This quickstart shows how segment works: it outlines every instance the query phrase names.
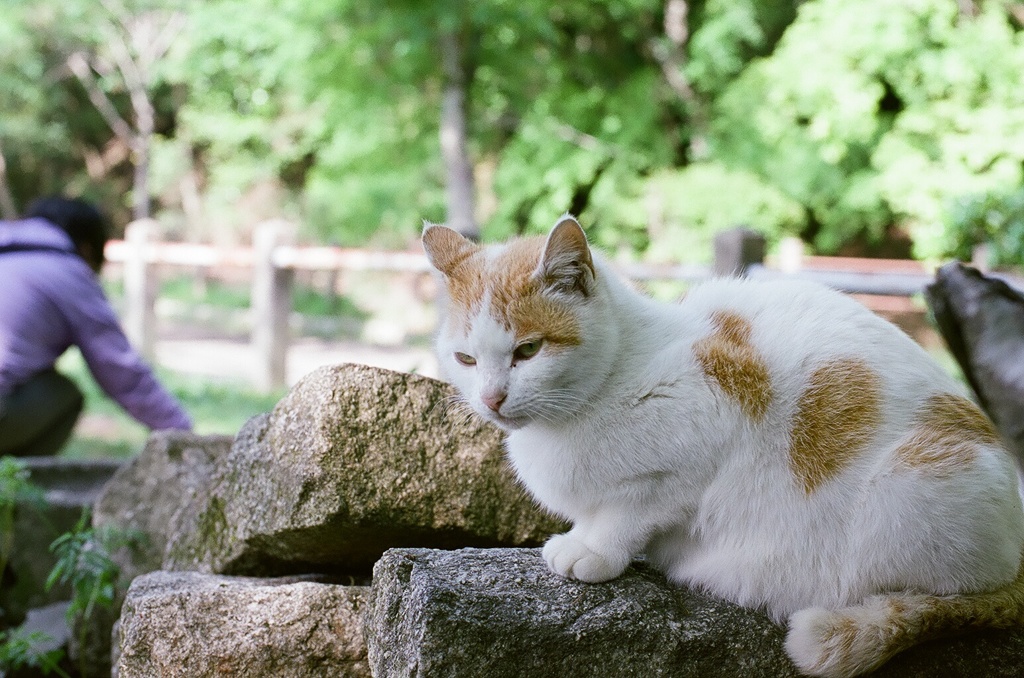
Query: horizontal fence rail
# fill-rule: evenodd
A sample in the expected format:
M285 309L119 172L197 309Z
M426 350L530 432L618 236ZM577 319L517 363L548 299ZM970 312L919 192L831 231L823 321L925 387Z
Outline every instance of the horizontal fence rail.
M274 248L272 260L275 267L314 271L348 270L355 271L427 272L432 269L424 255L412 252L400 252L372 251L331 247L299 247L287 245L279 245ZM106 259L111 262L124 263L140 256L149 264L178 266L218 268L252 268L257 259L254 248L236 247L225 248L209 245L182 243L149 243L137 253L127 241L110 241L105 248Z
M755 280L792 279L814 281L848 294L865 294L891 296L913 296L923 292L926 286L934 281L934 275L925 273L907 274L803 269L787 272L757 264L747 268L747 276Z
M286 242L284 235L291 227L281 222L268 222L255 228L253 247L219 247L211 245L156 242L157 225L152 220L130 223L124 241L110 241L104 251L108 261L123 264L125 291L125 329L134 344L151 360L155 341L155 304L158 266L249 270L251 283L251 342L258 354L256 385L268 390L284 386L292 292L296 271L426 273L432 270L425 256L417 252L387 252L331 247L298 247ZM693 284L720 275L743 275L760 280L789 278L815 281L848 294L910 297L922 293L934 278L933 273L917 261L804 256L802 242L791 240L781 243L779 260L771 267L765 265L765 244L762 235L742 228L719 233L715 240L715 260L712 266L621 262L615 266L621 274L639 283L669 281ZM1024 280L1000 275L1011 285L1024 288Z

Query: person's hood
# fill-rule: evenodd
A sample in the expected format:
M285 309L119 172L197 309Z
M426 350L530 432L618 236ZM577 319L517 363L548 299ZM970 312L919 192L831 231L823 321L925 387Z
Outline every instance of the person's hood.
M72 253L76 252L74 245L70 237L62 229L43 219L37 218L15 221L0 221L0 248L11 246L20 247L39 247L51 249L56 248Z

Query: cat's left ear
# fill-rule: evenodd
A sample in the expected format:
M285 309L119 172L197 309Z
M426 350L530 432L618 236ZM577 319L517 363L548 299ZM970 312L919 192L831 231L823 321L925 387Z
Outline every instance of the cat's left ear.
M588 296L592 293L595 280L595 270L585 233L574 217L565 214L557 223L548 236L537 273L547 288L562 293Z
M480 246L448 227L425 222L424 230L422 234L422 243L426 254L432 266L445 276L451 276L455 269L466 259L479 250Z

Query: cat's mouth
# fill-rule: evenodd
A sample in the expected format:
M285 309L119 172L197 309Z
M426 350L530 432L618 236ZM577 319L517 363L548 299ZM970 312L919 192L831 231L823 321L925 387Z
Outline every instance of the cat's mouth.
M492 423L505 430L514 430L524 427L528 422L528 418L524 417L507 416L491 411L484 416Z

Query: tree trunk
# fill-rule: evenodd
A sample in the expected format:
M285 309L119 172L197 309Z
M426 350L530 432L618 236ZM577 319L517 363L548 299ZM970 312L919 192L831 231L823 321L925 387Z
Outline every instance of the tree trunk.
M129 93L135 119L134 134L132 140L132 146L134 153L134 169L132 198L134 220L150 218L150 202L149 177L151 144L155 128L155 110L147 89L150 78L146 64L136 64L135 69L135 77L124 76L129 89Z
M687 0L666 0L664 7L664 23L665 41L652 40L650 44L651 53L659 64L667 84L683 102L689 116L692 129L689 150L691 158L706 158L709 153L708 141L709 115L705 103L694 89L686 75L687 55L687 47L690 36L689 26L690 8Z
M468 152L467 115L467 92L472 70L465 57L464 36L455 29L443 32L440 37L443 75L443 88L440 117L440 145L447 176L447 225L473 240L479 240L480 232L475 217L475 189L472 164Z
M7 177L6 161L1 148L0 151L0 218L11 220L16 219L18 215L14 200Z
M136 111L138 130L134 140L134 169L132 199L134 220L150 218L149 170L150 160L150 149L153 131L153 110L147 99L146 111Z

